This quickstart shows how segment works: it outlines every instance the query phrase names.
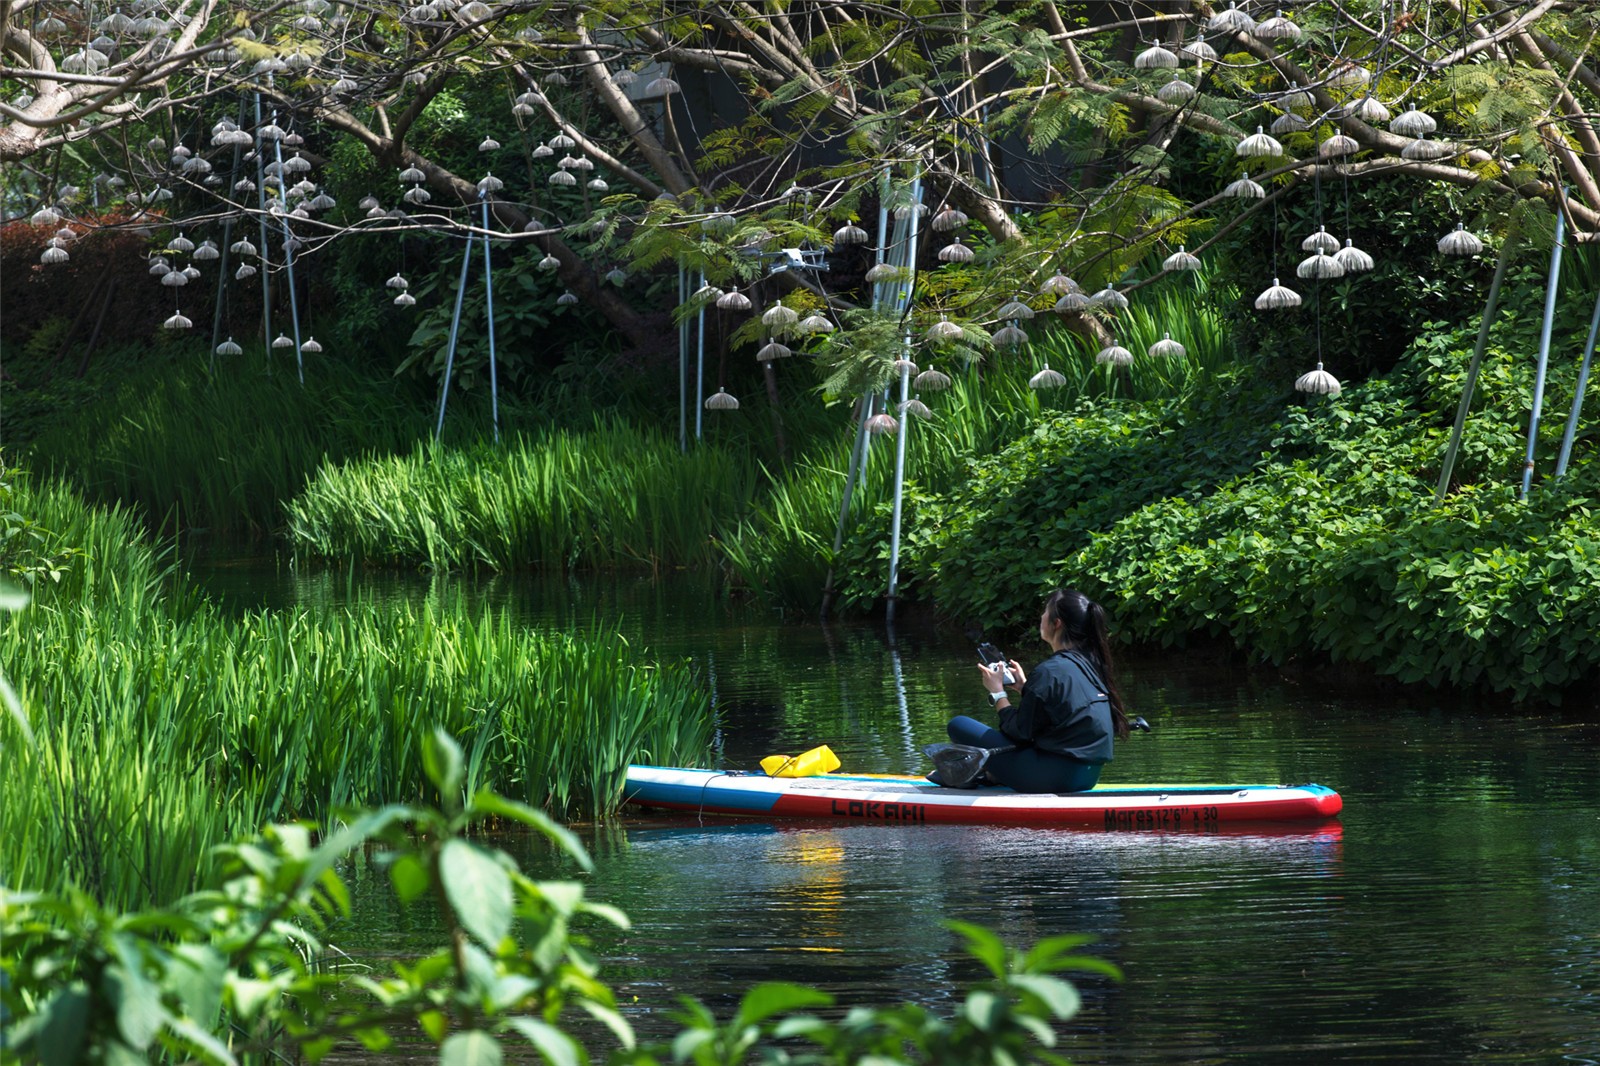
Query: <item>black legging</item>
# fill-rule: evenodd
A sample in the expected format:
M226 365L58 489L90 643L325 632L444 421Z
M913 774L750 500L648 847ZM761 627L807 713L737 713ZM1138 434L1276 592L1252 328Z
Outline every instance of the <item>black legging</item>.
M991 754L985 765L985 772L994 780L1019 792L1034 793L1052 793L1085 791L1093 788L1098 780L1103 764L1082 762L1064 755L1028 747ZM957 716L948 722L947 731L951 741L986 748L1008 747L1016 743L998 730L968 716Z

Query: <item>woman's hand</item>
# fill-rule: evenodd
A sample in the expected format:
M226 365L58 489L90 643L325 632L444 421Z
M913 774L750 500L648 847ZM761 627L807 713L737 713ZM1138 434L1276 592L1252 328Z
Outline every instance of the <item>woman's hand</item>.
M1026 676L1024 670L1017 661L1013 660L1008 663L1009 669L1014 679L1014 683L1010 686L1020 692L1021 688L1026 681Z
M982 682L986 690L991 693L999 693L1004 691L1004 681L1003 664L998 663L991 664L980 663L976 664L982 676Z

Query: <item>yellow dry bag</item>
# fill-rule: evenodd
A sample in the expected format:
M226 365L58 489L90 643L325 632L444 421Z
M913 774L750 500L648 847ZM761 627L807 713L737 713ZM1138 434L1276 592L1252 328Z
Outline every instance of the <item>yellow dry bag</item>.
M840 768L840 761L827 745L821 745L795 756L773 755L761 759L762 770L770 777L805 777L828 773Z

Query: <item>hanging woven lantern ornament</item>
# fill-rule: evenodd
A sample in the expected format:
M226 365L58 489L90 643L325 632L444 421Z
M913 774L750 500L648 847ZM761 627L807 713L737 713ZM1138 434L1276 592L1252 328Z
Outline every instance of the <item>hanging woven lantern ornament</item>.
M1128 297L1108 284L1104 289L1097 292L1090 297L1090 306L1114 310L1125 310L1129 305Z
M933 216L930 224L932 229L939 232L954 232L967 224L969 220L965 213L954 207L946 207Z
M1320 228L1303 240L1301 246L1302 250L1310 252L1322 251L1332 253L1338 250L1340 246L1338 240L1332 235L1326 232L1325 226Z
M731 232L737 226L737 218L732 214L721 210L710 214L701 220L700 226L703 232L713 235L720 236Z
M886 412L880 412L869 417L866 423L868 432L874 436L893 435L899 430L899 423L894 417Z
M570 79L564 74L558 71L553 71L543 76L542 81L548 85L560 87L564 87L570 84Z
M1457 228L1446 235L1438 243L1438 250L1443 254L1460 257L1471 257L1481 254L1484 249L1483 241L1465 228L1464 223L1458 223Z
M218 345L215 350L215 354L223 356L234 356L242 354L242 349L233 339L230 335L225 341Z
M1156 92L1157 97L1164 102L1174 106L1180 106L1193 98L1198 90L1192 84L1174 73L1171 79L1162 85Z
M578 184L577 179L573 174L565 170L557 170L550 175L548 179L548 184L555 186L563 186L572 187Z
M308 354L321 354L324 348L314 338L309 336L301 346L301 352Z
M833 238L835 246L846 246L862 244L868 242L869 236L866 230L852 223L848 223L834 232Z
M1273 285L1261 293L1255 300L1255 306L1257 310L1268 310L1294 308L1300 306L1302 301L1299 294L1281 285L1280 280L1275 277Z
M194 250L192 258L197 261L207 261L219 259L221 252L210 239L204 241Z
M1206 24L1208 32L1235 34L1252 33L1256 27L1255 21L1245 11L1240 11L1234 3L1230 3L1229 7L1212 15Z
M1342 387L1339 381L1330 373L1324 370L1323 365L1319 360L1316 369L1299 377L1295 382L1296 391L1333 397L1340 394Z
M975 257L973 250L962 243L958 237L954 242L940 249L937 255L938 261L946 263L971 263Z
M1141 70L1156 69L1170 69L1179 67L1179 56L1158 43L1140 52L1134 59L1134 67Z
M1315 106L1315 101L1311 94L1297 83L1291 83L1291 88L1278 98L1276 102L1281 109L1287 111L1298 111L1311 109Z
M825 334L833 332L835 328L833 323L819 313L814 313L802 319L796 326L797 332L808 335L819 334Z
M490 152L498 150L501 146L500 142L496 141L491 137L486 137L478 146L478 152Z
M916 388L927 391L942 391L948 388L951 383L950 377L931 366L917 375L913 382Z
M995 347L1010 349L1024 346L1029 343L1029 338L1026 332L1017 326L1006 326L996 331L991 338Z
M775 332L783 332L796 325L799 319L797 312L781 303L776 303L763 312L761 320L764 326Z
M1282 136L1303 131L1309 128L1309 122L1293 112L1285 112L1274 119L1269 128L1271 133L1275 136Z
M1399 136L1411 138L1418 138L1437 131L1437 121L1429 115L1413 108L1402 113L1391 120L1389 125L1390 131Z
M1081 292L1081 287L1073 279L1066 275L1058 273L1049 277L1041 284L1040 295L1047 296L1060 296L1076 292Z
M628 276L620 267L615 267L604 275L604 280L619 287L623 285L626 281Z
M1279 40L1300 41L1304 32L1280 10L1275 16L1258 23L1252 32L1255 37L1264 40Z
M1407 143L1400 152L1401 158L1410 161L1434 161L1456 154L1458 150L1452 145L1446 142L1429 140L1424 136Z
M1391 113L1388 108L1374 97L1367 95L1350 111L1354 116L1369 124L1374 125L1390 121Z
M1371 82L1371 73L1364 67L1352 61L1345 61L1332 68L1324 78L1324 83L1331 87L1342 89L1362 89Z
M705 400L704 407L709 410L739 410L739 402L735 397L727 393L724 388L719 388L717 392Z
M400 291L406 291L409 287L409 281L397 272L397 274L386 280L385 285L388 289Z
M406 202L415 205L421 205L425 204L431 200L431 195L428 190L420 186L416 186L408 190L402 195L402 199Z
M613 79L619 87L626 88L636 83L639 77L638 73L625 67L620 69L613 75Z
M1314 254L1299 263L1297 267L1297 276L1302 278L1321 279L1334 279L1344 276L1344 269L1340 264L1336 257L1330 255L1321 247Z
M1360 145L1355 139L1343 134L1336 134L1321 142L1318 147L1318 154L1320 158L1338 158L1354 154L1360 150Z
M927 205L919 202L913 203L903 203L893 209L893 217L897 220L907 220L914 216L920 218L926 215L929 209Z
M681 87L674 79L664 76L660 76L647 83L645 89L645 96L650 97L663 97L679 92Z
M1035 317L1035 313L1031 307L1019 300L1015 299L1001 306L996 313L996 318L1003 320L1030 320Z
M1059 314L1070 314L1081 313L1094 306L1091 297L1081 292L1069 292L1061 297L1055 304L1053 310Z
M901 277L901 269L889 263L877 263L866 272L864 280L870 284L893 282Z
M579 302L577 295L569 290L563 292L556 300L556 306L572 306Z
M1266 133L1262 127L1258 126L1257 132L1241 140L1236 146L1236 156L1251 158L1280 157L1284 154L1282 144Z
M1195 38L1182 44L1179 49L1180 56L1202 63L1216 61L1218 56L1214 48L1197 34Z
M246 263L239 266L234 275L236 280L245 280L256 275L257 270L253 265Z
M1180 249L1168 257L1163 262L1163 269L1167 271L1196 271L1200 269L1201 263L1198 257L1187 252L1185 246L1180 245Z
M535 147L531 153L533 158L538 159L549 158L555 154L554 149L544 144Z
M559 269L561 263L558 257L551 254L547 254L537 262L536 269L545 272L550 272Z
M937 346L960 340L964 334L962 327L942 316L940 320L929 328L925 336L928 343Z
M1362 250L1354 246L1351 240L1347 239L1343 248L1335 253L1335 257L1347 275L1369 271L1373 269L1375 264L1371 256Z
M908 376L915 376L919 371L915 362L903 356L893 361L893 367L897 373Z
M1045 363L1042 369L1028 380L1029 387L1037 390L1058 388L1066 385L1066 379L1064 375L1052 369Z
M286 349L295 347L294 341L285 334L280 333L280 335L272 341L271 347L274 349Z
M1117 366L1129 366L1135 360L1132 352L1121 346L1114 343L1099 351L1096 356L1096 363Z
M789 358L792 354L792 350L785 345L775 340L771 340L757 351L756 356L757 360L764 362L782 358Z
M1186 349L1182 344L1172 338L1170 333L1165 333L1163 339L1155 342L1148 348L1148 354L1155 357L1170 358L1183 358L1186 354Z
M565 151L576 147L576 141L570 136L565 133L558 133L549 139L546 143L552 150Z
M163 328L173 330L180 330L192 328L193 322L179 311L163 322Z
M903 417L909 415L922 420L931 420L933 415L930 409L916 397L914 396L898 405L897 409Z
M403 183L420 183L426 180L426 174L414 165L401 171L399 175L399 181Z
M68 252L56 243L56 239L52 238L48 245L41 254L40 260L43 265L55 265L67 262L70 257Z
M417 299L407 292L402 292L393 299L393 305L401 307L410 307L415 305Z
M720 309L730 311L745 311L750 309L752 305L748 297L737 291L730 291L724 293L715 300L716 306Z
M309 172L312 168L312 163L297 152L284 162L284 171L293 174L301 174Z
M171 269L161 275L161 282L165 287L185 287L190 279L183 270Z
M195 244L180 233L177 237L172 240L167 246L168 250L179 253L188 253L194 251Z
M690 297L690 303L703 304L712 303L723 294L723 290L711 284L706 284L693 292Z
M36 211L30 218L30 224L34 226L56 226L61 222L62 218L60 214L51 207L45 206Z
M502 180L488 173L478 181L477 188L480 193L494 193L503 190L504 184Z
M1222 196L1245 199L1263 199L1266 195L1263 187L1251 179L1247 174L1227 185L1223 190Z

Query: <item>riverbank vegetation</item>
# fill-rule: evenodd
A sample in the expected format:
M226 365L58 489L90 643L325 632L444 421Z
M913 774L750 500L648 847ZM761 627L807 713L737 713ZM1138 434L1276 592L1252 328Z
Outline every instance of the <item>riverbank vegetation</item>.
M332 612L263 611L232 618L174 579L126 510L88 508L71 492L14 475L7 482L7 513L28 516L29 530L6 540L6 570L23 575L53 566L58 577L35 577L33 602L0 627L0 660L29 712L36 747L26 750L7 739L7 762L32 768L0 779L0 862L9 883L45 887L75 883L106 902L170 900L206 875L212 846L280 819L325 819L344 806L413 801L425 788L420 739L443 727L465 747L469 789L498 788L557 814L598 815L615 809L627 763L644 759L670 763L703 758L714 726L706 690L687 663L651 664L619 637L598 628L574 633L531 632L500 613L373 603Z

